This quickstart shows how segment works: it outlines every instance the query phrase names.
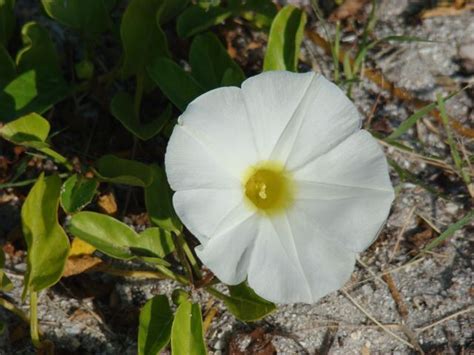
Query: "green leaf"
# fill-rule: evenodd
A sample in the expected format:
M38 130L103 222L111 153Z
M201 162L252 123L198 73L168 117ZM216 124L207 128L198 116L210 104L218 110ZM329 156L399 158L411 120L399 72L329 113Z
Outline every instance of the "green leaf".
M174 251L175 247L171 233L160 228L153 227L147 229L140 233L136 249L143 249L151 252L158 257L163 258Z
M204 338L202 323L202 317L200 307L198 304L194 304L187 300L183 300L176 311L174 320L172 325L171 338L171 347L173 355L202 355L207 353Z
M68 229L71 234L80 239L90 244L105 254L120 259L132 259L134 256L130 250L130 246L135 244L139 237L137 233L132 228L112 217L99 213L85 211L87 212L80 212L74 215L71 220Z
M101 33L107 30L110 26L111 22L109 16L109 11L114 5L116 1L92 0L42 0L43 7L49 16L58 22L80 32L84 35L93 35Z
M153 180L152 171L149 166L146 165L137 161L130 160L119 158L113 155L104 155L96 163L97 174L100 179L117 184L122 184L143 187L149 186Z
M0 249L0 291L4 292L8 292L12 290L14 286L7 276L3 270L5 262L5 258L4 253L2 249Z
M22 36L24 47L17 53L16 63L18 68L18 72L22 73L33 69L45 76L57 77L61 77L60 61L55 47L49 35L48 31L35 22L29 22L22 27Z
M212 26L225 22L223 21L232 15L232 11L221 7L213 7L206 11L206 10L196 5L192 5L182 12L177 21L177 32L180 37L183 38L189 37L205 30Z
M81 175L74 174L64 182L61 189L60 200L61 205L65 212L70 213L74 213L79 211L89 204L95 195L97 190L98 184L97 180L93 178L87 178Z
M83 211L72 216L68 229L72 235L90 244L105 254L115 258L127 260L132 259L138 256L151 256L156 263L169 265L166 261L159 259L160 253L165 253L170 248L168 232L161 232L157 233L149 232L139 235L130 227L124 223L110 216L95 212Z
M8 52L2 44L0 44L0 90L7 84L15 78L16 74L16 69L15 64L12 59Z
M250 322L259 320L276 310L276 306L275 304L260 297L244 282L235 286L228 286L230 292L230 296L227 296L221 293L217 292L213 289L209 287L208 291L216 297L224 302L230 312L239 320Z
M158 22L161 24L165 24L174 18L181 13L184 8L189 4L189 0L163 0L160 8L157 15Z
M145 73L145 68L154 61L157 57L169 57L169 53L165 34L157 22L157 15L163 0L132 0L129 4L123 16L120 30L124 52L124 61L122 70L125 77L135 74L141 75Z
M272 24L270 31L268 43L263 65L264 71L275 70L287 70L297 72L298 57L306 23L306 16L305 12L291 5L287 5L283 9L279 11Z
M443 242L453 235L454 233L462 228L469 223L474 220L474 209L468 213L462 218L458 221L452 224L440 235L434 240L427 245L422 251L429 251L436 247Z
M0 128L0 135L5 139L15 144L30 147L36 147L47 146L45 142L48 136L50 129L50 125L48 121L36 113L31 113L31 114L24 116L4 125L4 126Z
M24 46L17 54L16 62L20 75L8 83L4 85L3 90L0 94L0 116L2 120L8 121L24 114L32 112L42 113L69 94L70 89L62 76L59 59L55 47L46 30L36 23L31 22L24 25L22 29L22 34Z
M0 121L7 122L21 116L32 112L36 112L42 114L55 104L63 99L69 94L71 90L62 77L54 77L46 76L40 71L34 70L30 70L21 74L16 78L4 87L0 94Z
M205 92L205 89L198 84L193 77L172 60L163 57L161 58L157 58L148 68L148 72L153 81L159 86L161 90L175 106L184 111L189 103L194 99Z
M33 148L49 156L58 163L65 165L68 169L72 169L67 159L49 147L49 145L46 141L50 129L49 122L42 117L35 113L30 114L22 117L7 124L0 129L0 136L9 141L15 144L22 145L29 148Z
M209 32L195 37L191 45L189 59L192 69L192 74L197 81L205 88L209 90L219 87L225 78L227 85L239 86L245 80L245 76L242 70L230 57L218 38L213 34Z
M9 40L13 33L15 24L15 18L14 11L15 0L0 0L0 45L7 45Z
M23 298L28 291L34 292L38 292L55 284L60 278L64 269L70 247L68 238L65 232L58 222L58 214L59 197L61 185L61 180L56 174L45 178L43 172L35 184L30 191L22 207L21 214L23 234L27 244L27 271L25 275Z
M412 126L414 126L419 119L436 109L438 103L434 102L436 103L431 103L423 107L415 112L400 124L395 131L391 133L388 137L384 139L388 141L397 139L407 132ZM453 97L464 90L466 88L450 94L442 100L446 101Z
M171 119L172 109L170 105L166 107L160 116L150 122L145 123L141 123L135 112L133 100L127 93L117 93L112 100L111 105L111 112L114 117L119 120L126 129L142 140L146 140L150 139L160 132L169 120Z
M182 225L174 210L172 202L172 193L166 178L166 175L163 169L156 165L152 165L151 168L153 176L152 184L145 188L145 202L150 221L155 225L167 231L178 233L182 230Z
M154 355L159 354L162 349L169 343L171 335L171 329L173 321L173 314L170 307L168 299L165 295L158 295L147 302L141 310L139 320L138 343L138 355Z
M247 0L241 5L240 14L244 19L248 21L253 23L257 28L269 28L277 12L275 4L270 0Z

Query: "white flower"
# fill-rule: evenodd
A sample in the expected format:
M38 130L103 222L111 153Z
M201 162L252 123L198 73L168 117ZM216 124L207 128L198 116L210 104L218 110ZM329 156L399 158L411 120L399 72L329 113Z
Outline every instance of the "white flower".
M349 278L353 269L356 255L372 243L387 218L394 193L390 182L386 160L381 148L368 132L360 129L361 121L356 108L340 89L322 76L312 73L298 74L280 71L264 73L248 79L242 84L242 88L224 87L207 92L193 101L179 119L170 139L165 159L166 171L174 193L173 203L178 215L186 226L202 243L195 249L200 259L224 283L232 285L246 280L259 296L278 303L313 302L342 286Z

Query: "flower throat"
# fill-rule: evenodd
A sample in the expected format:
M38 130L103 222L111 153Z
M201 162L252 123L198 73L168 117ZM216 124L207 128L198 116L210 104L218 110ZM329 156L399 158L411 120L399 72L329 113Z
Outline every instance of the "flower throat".
M272 214L281 212L291 205L293 198L293 186L291 176L282 165L274 162L265 161L250 167L245 175L244 182L244 193L248 201L260 212L267 214Z

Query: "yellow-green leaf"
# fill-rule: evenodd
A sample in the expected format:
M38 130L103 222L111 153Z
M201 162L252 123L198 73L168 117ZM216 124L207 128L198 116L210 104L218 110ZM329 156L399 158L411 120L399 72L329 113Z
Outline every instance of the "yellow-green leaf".
M215 290L211 288L207 290L216 297L224 302L228 309L237 319L249 322L258 320L262 318L276 310L276 305L271 302L264 299L259 296L244 282L234 286L228 286L230 294L230 297L221 293L215 292Z
M141 310L139 320L138 345L138 355L156 355L170 342L171 330L173 320L173 316L168 299L165 295L158 295L147 302Z
M199 304L195 304L183 299L176 311L172 327L171 338L171 349L173 355L202 355L207 353L203 334L201 310Z
M5 258L4 253L2 249L0 249L0 291L7 292L13 289L13 285L9 278L8 278L3 270L5 262Z
M78 174L74 174L65 181L61 189L60 200L61 205L65 212L70 213L74 213L82 209L91 202L96 193L98 183L96 179L87 178Z
M29 193L22 207L21 214L23 232L27 245L27 271L25 276L24 297L28 291L37 292L54 285L60 278L64 269L69 252L69 240L65 232L58 221L58 213L59 197L61 185L61 180L56 174L47 178L42 173Z
M305 12L291 5L288 5L279 11L272 23L270 31L268 43L263 66L264 71L275 70L286 70L296 72L300 48L304 33L304 29L306 22L306 16Z
M34 147L43 146L46 140L50 130L50 125L48 121L36 113L31 113L31 114L24 116L6 124L0 128L0 135L5 139L15 144Z

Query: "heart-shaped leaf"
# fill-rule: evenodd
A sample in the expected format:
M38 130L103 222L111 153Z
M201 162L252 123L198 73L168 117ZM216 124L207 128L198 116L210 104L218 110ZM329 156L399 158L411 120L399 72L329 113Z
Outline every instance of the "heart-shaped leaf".
M61 189L60 200L61 205L65 212L70 213L75 213L82 209L88 204L89 204L95 195L97 190L98 184L97 180L92 178L87 178L78 174L74 174L65 181Z
M124 77L132 75L142 75L146 73L145 68L154 61L158 57L169 56L167 41L166 37L157 20L157 15L163 0L132 0L129 4L123 16L120 30L124 52L124 61L122 69Z
M189 103L194 99L205 92L205 90L202 86L198 84L194 78L176 63L170 59L161 57L156 59L148 68L148 72L153 81L158 85L161 90L175 106L184 111Z
M105 155L99 159L96 163L97 174L100 179L110 182L120 184L143 187L149 186L153 180L152 171L149 166L134 160L123 159L112 155Z
M159 354L162 349L169 343L171 335L171 329L174 317L169 304L168 298L164 295L158 295L147 302L140 312L139 322L138 343L138 355L154 355Z
M25 275L24 289L23 296L29 291L34 292L38 292L55 284L61 278L69 252L69 240L65 232L58 221L58 210L61 181L57 175L53 175L49 177L45 177L42 173L29 193L22 207L21 214L23 234L27 244L27 271Z
M145 190L145 202L150 221L155 225L167 231L178 233L182 230L182 225L174 210L172 202L172 193L167 180L166 175L163 169L156 165L152 165L151 168L153 176L152 182Z
M48 15L55 20L62 24L78 31L85 35L93 35L101 33L108 29L110 27L111 23L109 16L109 11L115 4L115 0L111 1L101 0L42 0L43 7Z
M297 68L298 57L306 23L306 13L303 11L291 5L288 5L279 11L271 26L266 53L264 60L264 71L275 70L286 70L296 72Z
M202 86L209 90L219 87L225 79L225 85L238 86L245 80L245 76L241 68L230 57L218 38L213 34L209 32L208 33L197 35L192 42L190 50L189 59L192 69L192 75Z
M142 140L146 140L150 139L160 132L169 121L171 117L172 110L170 104L166 107L159 117L147 123L141 123L138 117L136 117L133 100L127 93L117 93L112 100L111 105L111 112L114 117L119 120L126 129Z
M217 24L219 24L232 15L232 11L228 9L220 7L213 7L208 10L206 10L197 5L192 5L182 12L177 21L177 31L179 36L183 38L189 37L205 30Z

